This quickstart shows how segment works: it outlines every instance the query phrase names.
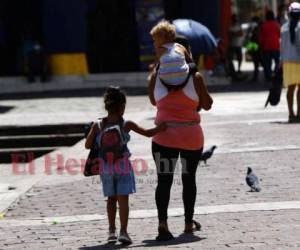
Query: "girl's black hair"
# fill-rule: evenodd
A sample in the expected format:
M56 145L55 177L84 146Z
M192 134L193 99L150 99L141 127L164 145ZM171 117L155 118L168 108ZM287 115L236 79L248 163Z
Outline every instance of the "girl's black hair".
M296 35L295 32L295 28L297 27L300 16L300 13L298 12L290 12L290 21L289 25L290 39L291 43L293 44L295 43L295 39Z
M106 89L106 91L104 95L104 100L105 108L107 111L107 112L112 114L115 113L119 112L120 109L122 105L126 104L126 97L124 92L123 92L117 87L110 86L110 87Z

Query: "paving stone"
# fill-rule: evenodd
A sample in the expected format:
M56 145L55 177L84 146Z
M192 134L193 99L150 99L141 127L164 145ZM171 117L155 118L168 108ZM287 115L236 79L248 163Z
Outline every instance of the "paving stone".
M237 93L215 94L215 109L208 113L203 113L202 122L206 138L206 146L218 144L217 152L205 167L202 162L197 171L197 199L196 206L292 201L300 201L299 180L300 176L299 167L300 139L299 124L286 124L286 105L282 103L274 109L262 110L260 103L264 102L267 93ZM182 235L184 220L183 216L169 218L169 227L176 237L174 241L160 244L155 241L157 226L157 218L130 219L128 230L134 241L133 248L140 249L260 249L300 249L300 211L292 210L258 211L231 213L218 213L207 215L196 215L195 219L200 221L204 231L196 232L194 236ZM15 219L22 220L36 217L43 218L75 215L106 214L106 200L102 195L99 177L85 178L81 176L62 176L52 175L37 183L17 201L13 203L5 216L5 220ZM108 249L117 248L106 243L108 225L107 220L70 223L59 223L55 225L23 226L14 226L2 228L6 232L0 231L0 249L92 249L96 247ZM0 124L17 123L23 113L27 115L29 124L73 122L85 122L99 116L99 109L103 113L99 98L71 98L67 100L49 99L15 102L18 108L7 114L0 120ZM156 182L156 174L150 151L151 140L132 134L132 139L129 145L135 159L140 157L148 161L149 169L145 175L136 175L137 193L130 197L130 210L156 209L154 197ZM144 127L152 127L155 111L144 97L130 97L128 101L128 118L139 121ZM261 180L262 191L258 193L251 193L245 183L246 166L252 166ZM182 189L180 171L176 172L171 195L170 208L182 207L181 193ZM72 158L88 153L83 149L84 141L69 150L67 155ZM9 180L9 166L5 165L0 169L0 180ZM0 101L0 104L8 104L14 101ZM277 149L272 150L267 148L275 145ZM297 147L292 150L287 148L291 145ZM45 113L49 106L50 115Z

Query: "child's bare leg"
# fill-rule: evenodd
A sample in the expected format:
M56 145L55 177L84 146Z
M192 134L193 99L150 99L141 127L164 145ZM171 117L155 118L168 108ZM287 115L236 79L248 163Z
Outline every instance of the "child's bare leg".
M116 229L115 221L116 217L117 207L117 197L115 196L111 196L113 197L108 197L107 204L107 211L109 223L109 231L110 233L114 233Z
M121 228L120 231L125 232L127 233L127 229L129 213L129 206L128 202L129 200L129 196L127 195L121 195L117 197L119 205L119 212Z

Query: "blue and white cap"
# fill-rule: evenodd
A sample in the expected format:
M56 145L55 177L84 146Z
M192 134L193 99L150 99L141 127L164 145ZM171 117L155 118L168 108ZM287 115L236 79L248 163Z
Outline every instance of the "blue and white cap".
M289 8L289 12L298 13L300 13L300 3L296 2L294 2L290 4Z

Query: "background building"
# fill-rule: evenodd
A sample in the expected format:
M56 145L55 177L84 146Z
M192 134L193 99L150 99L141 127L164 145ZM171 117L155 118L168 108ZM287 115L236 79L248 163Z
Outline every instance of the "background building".
M146 70L149 62L153 60L153 50L151 38L149 32L152 26L159 20L164 17L170 20L180 18L190 18L200 22L207 26L216 37L222 37L225 41L231 13L231 6L245 21L253 13L268 6L275 8L280 1L262 0L231 0L111 0L107 1L101 0L0 0L0 75L19 75L24 73L24 46L26 40L31 39L39 42L47 55L47 62L53 74L84 74L91 73L133 71ZM251 9L251 13L247 10Z

